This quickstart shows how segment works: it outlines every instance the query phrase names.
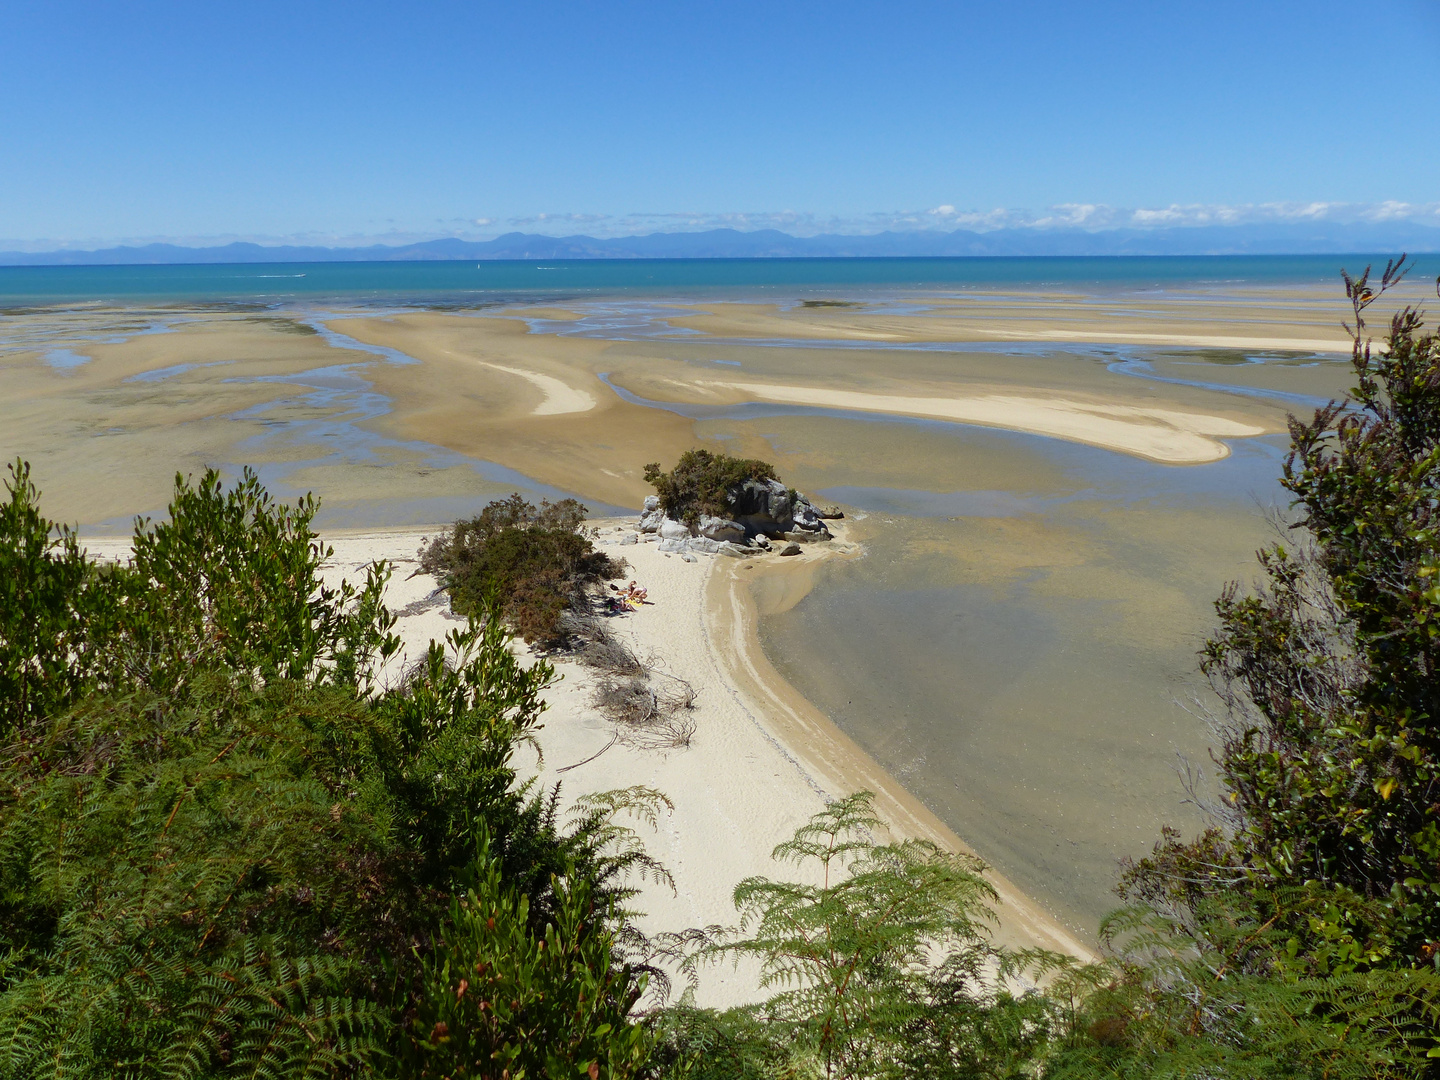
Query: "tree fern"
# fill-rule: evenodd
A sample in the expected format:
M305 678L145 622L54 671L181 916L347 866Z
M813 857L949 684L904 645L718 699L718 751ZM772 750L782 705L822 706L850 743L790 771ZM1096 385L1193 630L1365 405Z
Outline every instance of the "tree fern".
M86 562L68 533L52 544L23 468L0 515L0 563L26 568L17 579L64 647L16 631L10 610L0 618L0 975L0 1077L342 1077L428 1070L425 1047L400 1062L387 1058L415 1011L434 1006L427 974L454 951L457 897L487 878L475 861L482 848L510 908L524 915L515 932L539 949L563 940L579 951L550 974L556 991L574 996L604 987L607 1059L629 1070L645 1053L643 1033L625 1020L644 975L621 957L627 871L658 870L614 818L622 809L644 813L659 797L638 790L588 807L568 826L556 820L557 797L517 781L514 750L533 734L553 672L547 664L520 665L494 612L434 645L416 668L382 685L377 672L393 650L393 618L380 601L387 568L373 567L361 588L323 586L317 572L325 553L309 529L314 501L278 507L250 473L228 491L211 472L194 485L179 480L169 522L137 522L134 566L106 571Z

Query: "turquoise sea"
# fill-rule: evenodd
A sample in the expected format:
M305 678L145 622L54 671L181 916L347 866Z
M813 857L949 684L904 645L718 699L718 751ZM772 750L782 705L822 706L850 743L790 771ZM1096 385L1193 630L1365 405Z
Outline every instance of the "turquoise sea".
M1369 262L1384 263L1384 254L1282 256L868 258L496 261L0 267L0 307L81 303L191 302L280 304L310 301L479 304L530 297L672 294L747 294L823 292L834 289L961 289L994 286L1081 286L1122 289L1161 289L1208 283L1234 285L1316 284L1336 281L1341 266L1358 273ZM1440 256L1422 256L1417 274L1434 274Z

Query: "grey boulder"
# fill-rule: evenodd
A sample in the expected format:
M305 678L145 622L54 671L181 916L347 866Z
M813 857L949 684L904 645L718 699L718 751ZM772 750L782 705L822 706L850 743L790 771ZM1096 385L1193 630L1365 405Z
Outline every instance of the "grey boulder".
M744 543L747 535L745 527L735 521L708 515L700 516L697 527L698 536L717 541L726 541L734 543Z
M829 533L820 516L808 499L775 480L751 480L744 482L730 493L729 499L735 522L743 527L748 536L761 535L780 536L793 531Z

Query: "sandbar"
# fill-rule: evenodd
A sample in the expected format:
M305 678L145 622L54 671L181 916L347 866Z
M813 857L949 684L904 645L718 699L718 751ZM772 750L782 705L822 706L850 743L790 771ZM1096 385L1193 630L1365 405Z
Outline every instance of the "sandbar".
M1088 402L1069 398L994 394L978 394L966 397L912 397L790 385L705 381L702 386L726 387L752 395L758 400L866 412L936 418L1056 437L1111 449L1169 464L1200 464L1225 458L1230 450L1221 439L1262 435L1266 428L1214 415L1108 402Z
M596 398L587 392L577 389L560 379L533 371L481 361L484 366L520 377L540 389L543 395L542 401L531 410L531 416L560 415L587 412L596 407Z
M737 301L688 304L665 319L672 326L728 339L817 340L885 342L1022 342L1126 343L1168 346L1302 352L1341 355L1350 352L1350 339L1340 324L1351 315L1338 281L1335 287L1227 287L1224 283L1196 284L1181 288L1119 289L1098 285L1084 292L1038 287L967 289L963 295L901 294L832 305L814 300L795 304ZM1390 310L1402 303L1423 301L1427 290L1413 281L1386 297L1385 312L1376 311L1371 325L1383 326Z

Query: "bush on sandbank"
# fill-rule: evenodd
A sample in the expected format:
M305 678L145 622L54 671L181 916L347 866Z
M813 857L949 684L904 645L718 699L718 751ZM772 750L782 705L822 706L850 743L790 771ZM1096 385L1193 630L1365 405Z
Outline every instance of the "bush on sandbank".
M568 638L564 617L570 612L580 617L589 613L597 586L624 573L626 563L597 550L583 528L587 508L574 499L541 502L538 508L517 494L489 503L474 519L456 522L452 530L428 543L420 552L421 570L434 576L450 595L452 607L459 615L474 615L483 609L490 595L496 596L507 621L529 644L555 647Z
M669 518L693 525L704 515L730 517L732 493L746 482L779 480L774 466L762 460L738 458L701 449L684 451L673 470L666 472L655 462L645 466L643 478L657 490L661 508Z

